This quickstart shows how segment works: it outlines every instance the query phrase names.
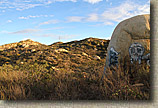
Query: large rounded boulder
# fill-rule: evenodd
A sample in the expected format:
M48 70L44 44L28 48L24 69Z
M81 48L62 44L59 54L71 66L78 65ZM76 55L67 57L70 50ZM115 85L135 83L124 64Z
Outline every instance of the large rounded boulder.
M150 15L148 14L144 15L139 15L125 20L119 23L115 29L112 35L107 51L106 63L106 67L118 65L119 62L125 58L123 57L129 56L129 58L131 62L132 63L139 62L137 63L141 64L142 60L146 60L149 65L150 57Z

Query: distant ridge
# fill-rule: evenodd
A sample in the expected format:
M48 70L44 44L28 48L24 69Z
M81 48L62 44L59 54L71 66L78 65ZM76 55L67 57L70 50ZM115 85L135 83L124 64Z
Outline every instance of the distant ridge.
M107 49L108 45L110 40L101 39L95 38L85 38L87 39L77 40L73 41L64 43L62 42L57 42L50 45L41 44L41 43L34 41L30 39L24 40L18 42L7 44L0 46L0 65L7 64L5 63L9 64L16 65L20 63L31 63L47 64L51 67L52 66L56 66L60 64L61 61L62 65L65 59L70 63L70 64L75 62L76 61L84 62L82 60L90 61L94 61L99 60L105 61Z
M46 45L36 41L34 41L30 39L25 39L27 40L22 40L18 42L6 44L0 46L0 48L1 50L6 49L8 49L16 47L19 45L25 45L23 46L27 45L25 46L32 45ZM106 39L102 39L90 37L88 38L87 38L80 40L76 40L64 43L62 42L56 42L52 44L48 45L49 46L54 46L55 44L55 46L60 44L64 44L75 43L73 42L79 43L85 41L104 41L105 42L110 40Z

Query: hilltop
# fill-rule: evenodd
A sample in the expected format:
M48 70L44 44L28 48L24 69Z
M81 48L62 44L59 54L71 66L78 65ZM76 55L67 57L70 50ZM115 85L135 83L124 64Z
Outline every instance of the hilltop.
M0 49L1 51L7 49L16 48L18 46L27 48L25 47L27 47L31 45L41 45L41 43L33 41L30 39L26 39L28 40L23 40L19 42L7 44L0 46Z
M95 38L88 38L81 40L77 41L73 41L65 43L61 42L57 42L50 45L41 44L41 43L33 41L29 39L14 43L8 44L7 44L0 46L0 64L1 66L5 64L17 65L25 63L29 63L31 64L35 63L42 64L48 64L48 68L49 67L55 66L56 67L62 64L64 65L65 62L71 63L75 63L79 64L84 61L86 62L91 61L98 61L105 60L107 48L108 45L110 40L99 39Z

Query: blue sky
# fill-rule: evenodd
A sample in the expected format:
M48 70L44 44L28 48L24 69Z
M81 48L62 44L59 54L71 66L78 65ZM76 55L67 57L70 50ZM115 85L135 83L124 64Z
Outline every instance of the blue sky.
M27 39L31 39L47 45L54 43L59 41L66 42L74 40L78 40L86 38L91 37L106 39L110 39L111 35L112 35L113 31L119 22L126 19L136 15L145 14L150 14L150 0L0 0L0 45L16 42ZM59 39L60 36L60 41Z

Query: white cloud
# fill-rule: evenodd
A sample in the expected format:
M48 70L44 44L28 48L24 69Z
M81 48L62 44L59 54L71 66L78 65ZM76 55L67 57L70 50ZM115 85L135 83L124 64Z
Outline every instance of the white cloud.
M13 21L11 20L7 20L7 23L11 23Z
M93 22L98 21L99 17L98 18L98 14L94 13L90 14L89 14L86 20L86 21Z
M60 2L67 2L65 1L77 2L77 0L55 0L53 1Z
M20 11L36 7L41 6L46 6L56 2L69 2L67 1L73 2L77 2L77 0L11 0L13 1L9 0L1 0L0 3L0 9L15 9L19 11Z
M58 20L50 20L43 22L39 24L39 26L42 25L55 24L61 22Z
M122 3L122 4L118 6L113 8L109 8L109 9L103 12L101 16L104 21L107 22L119 22L125 19L132 17L136 15L145 14L149 14L150 12L150 5L151 4L147 3L143 5L138 4L133 2L129 0L126 1Z
M138 15L145 14L149 14L150 12L150 3L148 2L145 4L141 4L135 3L129 0L126 0L126 1L119 5L115 7L109 8L107 10L100 14L96 13L92 13L86 16L72 16L67 18L67 21L70 22L98 22L98 24L92 25L89 26L95 26L110 25L114 25L115 22L119 22L128 18Z
M21 16L21 17L18 18L20 19L28 19L28 17Z
M105 25L114 25L114 23L106 21L107 22L102 23Z
M81 22L84 17L76 16L70 16L72 17L68 17L67 20L69 22Z
M33 18L46 17L53 17L55 15L30 15L26 16L21 16L17 19L28 19Z
M104 0L83 0L83 1L93 4L98 3Z
M16 10L21 11L32 8L39 6L42 6L42 4L28 4L22 3L24 4L16 4L12 5L15 6ZM13 6L12 8L14 8Z

